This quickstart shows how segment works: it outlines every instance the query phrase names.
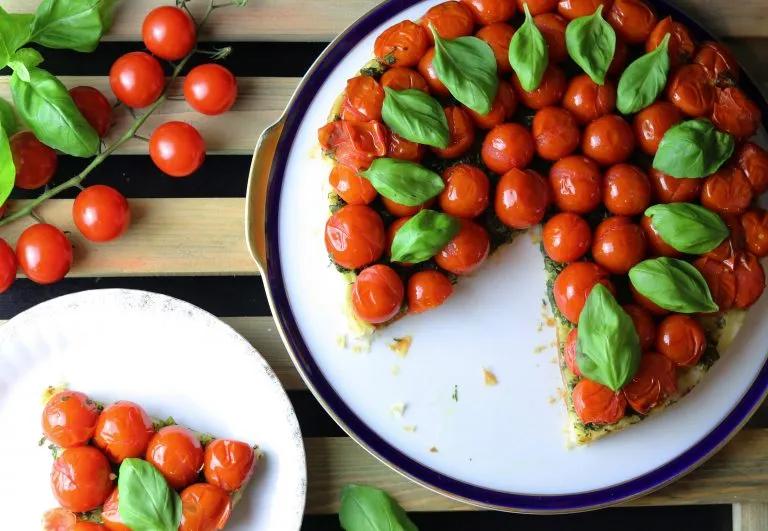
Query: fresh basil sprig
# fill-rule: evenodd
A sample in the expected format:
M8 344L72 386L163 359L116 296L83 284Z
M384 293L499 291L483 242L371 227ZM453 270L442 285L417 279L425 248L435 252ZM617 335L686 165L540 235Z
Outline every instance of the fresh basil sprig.
M339 513L340 524L345 531L418 531L417 527L409 518L403 509L385 492L369 486L351 484L344 487L341 494L341 507Z
M617 98L616 102L618 110L625 115L637 112L654 102L665 87L670 67L670 62L668 50L670 34L666 34L661 43L654 50L643 55L631 63L625 70L621 76L617 88Z
M663 136L653 161L653 168L677 178L701 178L716 172L731 156L734 150L735 144L734 138L729 134L718 131L710 121L705 119L696 119L682 122L671 127Z
M4 127L0 125L0 206L6 201L12 191L15 181L16 170L11 151L8 135Z
M28 42L31 30L31 19L28 17L24 18L8 13L0 6L0 68L5 67L16 50Z
M18 121L16 117L15 112L11 104L6 100L0 97L0 125L4 130L7 136L12 136L18 129Z
M182 504L179 495L172 489L168 485L162 474L149 463L141 459L129 458L123 461L119 469L118 480L119 497L118 508L120 516L125 524L135 531L176 531L180 524L182 513Z
M24 81L29 82L30 78L29 68L37 66L43 62L43 57L38 51L32 48L23 48L18 50L13 54L8 62L8 64L19 77Z
M639 338L631 317L624 311L607 288L601 284L596 284L589 294L579 319L577 341L577 364L582 374L587 378L607 386L614 391L618 391L632 379L639 366L641 354Z
M410 141L443 149L450 143L450 133L446 116L442 107L436 99L421 90L413 89L397 91L385 86L385 96L382 109L382 116L385 123L394 133Z
M524 3L525 21L514 34L511 40L509 48L509 61L523 89L530 92L538 88L548 64L548 50L546 41L533 19L526 4Z
M400 204L408 206L417 206L438 195L444 188L444 182L438 174L416 163L392 158L378 158L361 175L368 179L379 194Z
M488 114L492 107L498 88L497 63L492 49L488 43L474 36L461 37L449 40L441 38L434 27L430 25L435 43L435 54L433 64L438 78L447 88L453 97L467 107L482 115Z
M83 52L90 52L94 50L102 36L112 23L113 11L117 1L113 0L43 0L38 7L34 19L30 40L47 47L70 49Z
M407 263L417 263L425 261L433 257L450 242L459 231L460 225L458 220L447 214L425 209L420 211L400 227L394 236L391 248L391 255L392 261Z
M718 311L719 307L713 300L708 286L702 275L694 266L682 260L665 257L644 260L629 270L629 277L633 287L641 294L657 305L668 310L680 313L709 313Z
M645 215L651 218L651 224L665 242L680 252L692 254L704 254L716 248L729 234L729 229L722 219L716 214L702 206L690 203L655 204L646 210Z
M601 3L593 14L577 18L571 21L567 26L565 34L567 50L570 56L590 77L596 84L603 85L609 68L614 56L616 45L616 35L614 29L602 16L603 5Z

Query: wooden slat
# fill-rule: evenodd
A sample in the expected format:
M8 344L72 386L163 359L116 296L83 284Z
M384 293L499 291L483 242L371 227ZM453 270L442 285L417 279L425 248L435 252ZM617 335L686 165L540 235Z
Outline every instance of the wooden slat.
M733 505L732 520L733 524L732 527L733 531L764 531L768 529L768 504L744 504L738 503Z

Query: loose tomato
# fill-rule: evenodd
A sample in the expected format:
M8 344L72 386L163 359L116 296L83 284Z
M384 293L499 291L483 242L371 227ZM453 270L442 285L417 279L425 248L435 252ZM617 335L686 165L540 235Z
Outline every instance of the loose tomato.
M533 170L524 170L513 168L501 176L496 188L495 211L498 218L508 227L519 229L528 228L541 222L546 212L550 202L550 191L546 180L539 174Z
M650 350L654 347L656 339L656 324L650 312L641 306L634 304L626 304L622 307L632 320L640 342L641 348L644 352Z
M705 179L701 195L701 201L702 205L722 215L731 214L741 214L746 211L753 199L753 194L751 186L743 171L736 166L725 166L712 175Z
M465 5L469 7L478 23L486 25L508 20L515 14L516 6L513 2L506 0L461 0Z
M131 52L122 56L112 65L109 77L112 90L116 97L128 107L137 108L144 108L155 102L161 95L165 86L165 77L160 63L152 56L144 52Z
M652 7L642 0L614 0L613 4L605 17L614 29L619 37L630 44L641 44L645 42L650 35L657 22L657 17Z
M15 182L16 187L27 190L34 190L47 184L55 174L58 164L57 154L54 150L40 142L31 131L22 131L12 136L9 142L14 165L16 169Z
M395 271L389 266L378 264L366 268L359 273L352 288L352 305L355 313L360 319L373 324L380 324L391 320L400 312L404 298L404 289L403 282Z
M597 283L601 283L613 291L613 286L609 278L608 272L602 266L589 262L573 262L565 267L558 275L554 282L553 291L556 305L563 316L576 325L587 298L592 289Z
M663 256L676 258L682 256L682 253L678 251L663 240L658 232L653 226L651 222L651 218L647 216L643 216L640 223L645 233L649 254L653 256Z
M572 392L572 401L577 415L583 423L600 425L616 423L624 417L627 404L626 399L621 392L615 392L605 386L587 379L583 379L577 383Z
M567 59L568 55L565 38L565 32L568 22L565 18L555 13L543 13L533 16L534 23L541 33L545 40L548 50L548 61L552 64L561 63Z
M507 23L503 22L496 22L481 28L476 34L477 37L488 43L492 50L496 59L497 65L497 72L500 74L508 74L512 72L512 68L509 61L509 48L511 40L514 35L515 31L514 27Z
M602 165L613 165L627 160L634 150L635 141L632 129L624 119L617 115L610 114L597 119L589 123L585 129L582 142L582 150L584 154Z
M655 169L651 169L649 174L656 201L662 203L685 202L692 202L699 198L703 185L703 179L681 178L675 178Z
M182 515L179 531L214 531L224 529L231 514L232 504L228 493L219 487L206 483L196 483L183 490L180 495L182 507Z
M245 485L252 475L256 465L256 453L253 448L244 442L226 439L217 439L207 445L205 449L203 472L207 482L219 487L228 492L235 492Z
M714 103L714 87L705 68L698 64L694 63L681 66L673 73L667 85L666 93L669 100L684 113L692 117L708 116L712 111Z
M517 98L511 84L504 81L500 81L495 99L490 112L485 115L481 115L475 111L468 108L466 109L476 126L481 129L491 129L511 119L517 107Z
M346 203L354 205L364 205L373 201L378 195L375 189L369 181L348 167L336 164L331 171L329 178L330 184L338 194Z
M369 167L375 158L385 156L388 151L388 133L385 127L378 121L364 122L351 122L343 120L336 120L325 125L318 131L318 135L321 147L333 156L338 163L349 167L357 171L364 170Z
M715 93L714 107L712 113L712 122L720 129L742 139L748 138L754 135L761 123L762 118L760 108L738 87L716 88Z
M390 27L377 37L374 46L375 55L380 62L386 65L393 66L411 67L417 65L429 47L430 39L427 31L421 26L409 20L405 20Z
M15 281L18 264L14 251L4 240L0 238L0 293L3 293L8 290Z
M613 274L626 274L635 265L645 258L646 252L646 243L644 233L640 226L632 222L630 218L621 216L615 216L604 219L595 229L592 250L593 260Z
M768 188L768 153L760 146L751 142L745 142L738 150L736 156L739 166L749 181L755 195L763 194Z
M696 260L693 265L700 271L707 282L712 296L720 311L724 312L732 308L743 309L748 308L760 297L765 287L765 275L762 267L756 256L749 252L745 252L735 248L732 241L726 240L719 247Z
M742 215L740 221L745 234L746 243L746 247L748 251L760 258L768 256L768 212L761 208L756 207Z
M532 131L538 156L546 160L557 160L570 154L579 146L580 132L576 120L570 112L560 107L545 107L535 114L532 124Z
M425 153L425 146L405 139L394 133L391 133L389 139L389 144L387 150L387 157L414 162L420 162Z
M672 314L664 319L659 325L657 334L656 347L658 351L679 366L689 367L697 364L707 346L706 334L700 323L690 316L679 314Z
M359 205L347 205L335 212L327 221L325 231L325 238L326 248L335 263L347 269L357 269L377 261L383 254L385 242L384 224L380 216L370 207Z
M181 426L174 425L164 427L157 431L150 440L146 453L146 460L154 466L163 476L171 487L176 490L180 490L193 483L197 477L203 466L203 447L193 432Z
M520 12L522 13L524 9L524 5L527 5L530 13L534 16L543 13L553 11L557 8L557 0L517 0L517 5Z
M464 36L472 35L474 28L474 17L471 9L463 3L456 1L447 1L430 8L421 19L420 23L427 32L428 38L432 41L433 39L430 26L433 26L438 35L444 39L453 39Z
M125 525L119 512L119 492L116 486L104 503L101 515L103 523L109 531L132 531L129 527Z
M718 86L733 86L738 82L740 75L740 68L735 58L729 50L723 45L716 42L709 41L701 44L692 61L704 67L712 83Z
M163 172L173 177L185 177L197 171L204 162L206 146L204 140L196 128L184 122L172 121L164 124L155 129L150 139L149 146L150 155L155 165Z
M42 425L44 434L48 440L59 447L66 448L84 445L93 437L99 415L99 410L96 404L84 394L79 392L66 390L56 393L47 403L42 414Z
M111 468L107 458L97 449L91 446L79 446L64 450L54 462L51 475L51 484L54 495L61 506L73 512L86 512L101 506L111 492L114 484Z
M438 77L434 64L435 48L430 48L421 58L418 63L418 70L421 75L426 81L430 90L434 95L446 97L450 96L450 92Z
M173 6L162 6L151 10L144 20L142 28L142 35L145 46L156 56L169 61L178 61L190 53L196 44L197 34L195 23L189 15L183 9Z
M443 173L443 178L445 182L445 187L439 197L440 208L446 213L453 216L464 218L473 218L481 214L487 208L489 201L490 181L483 171L476 167L468 164L457 164L446 169Z
M107 98L98 89L88 86L79 86L70 89L69 93L78 109L101 138L107 134L112 122L113 109Z
M236 77L226 68L217 64L205 64L193 68L185 78L183 88L185 99L192 108L205 115L220 115L231 109L237 99L238 91Z
M638 370L632 379L622 390L630 406L638 413L645 415L652 409L663 402L677 391L677 372L674 363L666 357L654 352L648 352L642 356Z
M380 121L382 108L384 99L384 91L377 81L371 76L360 75L347 81L346 88L341 106L341 119L356 122L366 122L374 120Z
M581 372L578 366L577 359L577 352L578 330L577 328L572 328L567 337L565 345L563 349L563 357L566 365L573 374L578 377L582 376Z
M117 238L123 234L130 224L131 214L127 200L122 194L113 188L105 185L93 185L80 192L74 201L72 213L74 222L78 229L88 240L98 242L106 242Z
M580 124L584 125L610 113L615 109L616 91L614 84L608 80L602 85L597 85L588 75L584 74L572 78L565 93L562 104L565 109L569 110Z
M532 91L525 91L521 85L517 76L513 74L512 81L519 100L526 106L532 109L537 110L545 107L559 104L565 92L567 81L564 71L555 65L549 65L545 71L540 84L537 88Z
M663 316L669 314L670 312L664 308L657 305L652 301L643 295L638 292L630 282L630 290L632 294L634 302L639 305L655 316Z
M695 42L687 27L680 23L676 22L668 16L657 23L645 43L646 52L650 52L657 48L663 40L666 34L670 34L668 46L668 51L672 67L687 63L693 54L695 49Z
M648 176L639 168L633 165L622 163L610 167L605 174L603 182L603 201L608 211L615 215L632 216L642 214L651 203L651 186Z
M39 284L51 284L59 281L68 273L72 264L73 256L72 246L66 235L59 229L51 225L39 223L31 226L24 230L16 242L16 255L21 269L28 278Z
M485 261L490 251L490 239L485 229L481 226L469 220L462 219L459 233L434 257L438 266L447 271L456 275L464 275L473 272Z
M494 127L486 136L481 147L481 157L486 166L493 172L502 174L514 168L525 168L532 162L535 152L535 141L526 127L516 123L506 123Z
M405 67L394 67L387 70L382 76L379 81L382 88L387 87L397 91L412 89L420 90L424 92L429 92L427 83L423 76L416 71Z
M94 444L104 452L111 461L119 464L126 458L144 457L150 440L154 434L152 420L141 406L129 401L118 401L105 408L99 417L94 438Z
M45 512L42 519L42 523L43 531L74 531L76 523L76 516L72 511L59 507Z
M411 276L408 282L407 294L408 298L408 309L410 313L420 313L440 306L453 293L453 285L446 275L440 272L432 270L427 270L418 272Z
M445 108L445 113L451 138L447 148L432 148L432 150L438 157L449 159L461 157L470 149L475 139L475 127L468 113L461 106L450 106Z
M593 14L599 6L603 6L605 12L607 12L611 6L613 0L559 0L557 8L559 13L569 20Z
M551 259L561 263L573 262L584 256L591 246L592 238L591 230L587 222L579 215L568 212L562 212L555 215L544 224L542 235L542 242L545 252Z
M679 109L671 103L664 101L657 101L642 110L635 115L633 123L636 140L641 150L649 155L654 155L658 149L659 144L667 130L682 120L683 116Z
M553 194L554 201L559 210L580 214L585 214L597 208L601 201L601 186L602 178L598 166L589 158L576 155L572 155L559 160L551 166L549 176L551 190Z

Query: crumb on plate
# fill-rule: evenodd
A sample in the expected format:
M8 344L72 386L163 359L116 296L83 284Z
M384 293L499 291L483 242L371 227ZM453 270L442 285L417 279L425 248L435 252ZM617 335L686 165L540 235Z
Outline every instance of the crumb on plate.
M405 336L400 338L394 338L393 342L389 344L389 348L394 352L400 356L403 357L407 356L412 343L412 336Z
M483 368L484 385L489 386L494 386L498 384L498 380L493 372L485 368Z

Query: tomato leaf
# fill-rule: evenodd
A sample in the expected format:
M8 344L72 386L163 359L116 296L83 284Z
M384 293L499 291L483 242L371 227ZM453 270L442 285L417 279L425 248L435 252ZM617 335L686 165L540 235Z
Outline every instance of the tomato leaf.
M396 134L410 141L441 148L445 148L450 143L450 134L444 110L438 101L423 91L412 89L397 91L385 86L385 96L382 111L383 122Z
M420 211L400 227L394 236L391 248L392 261L407 263L417 263L425 261L431 258L447 245L459 231L460 227L459 221L449 215L425 209Z
M617 109L624 114L629 114L637 112L653 103L665 87L670 67L670 62L668 50L670 34L666 34L660 45L652 51L643 55L631 63L621 75L617 89Z
M11 90L18 113L40 141L49 146L70 155L89 158L98 152L100 140L96 132L81 114L63 84L56 78L46 71L37 67L29 68L30 81L24 81L15 71L11 79Z
M4 130L7 136L12 136L18 129L18 121L12 105L6 100L0 97L0 125Z
M29 39L31 31L31 19L27 17L9 14L0 6L0 68L6 66L17 49L24 45Z
M580 371L587 378L607 386L614 391L618 391L631 380L639 367L641 352L639 338L631 317L625 312L605 286L598 283L590 292L579 318L577 341L577 363Z
M716 248L729 234L729 229L720 216L699 205L688 203L655 204L645 211L645 215L651 217L651 224L665 242L680 252L691 254L704 254Z
M3 205L10 195L14 185L15 181L16 170L12 155L8 136L4 127L0 127L0 205Z
M545 71L548 65L548 49L545 39L535 24L526 4L524 3L525 21L514 34L511 40L509 48L509 61L524 90L529 91L535 90L540 84Z
M43 57L38 51L32 48L23 48L16 51L9 60L8 64L21 79L26 82L30 82L30 77L29 68L37 66L43 62Z
M616 35L614 29L602 16L603 5L601 4L592 15L585 16L574 19L567 25L565 37L567 49L570 56L590 77L596 84L603 85L609 68L614 56L616 45Z
M634 288L657 305L668 310L680 313L709 313L718 311L719 307L713 300L708 286L702 275L694 266L682 260L665 257L644 260L633 267L629 272L629 278Z
M701 178L716 172L730 157L734 151L735 143L734 139L731 135L718 131L710 121L705 119L696 119L682 122L673 126L664 134L653 161L653 167L658 170L677 178Z
M116 4L115 0L43 0L38 7L33 24L31 40L46 47L70 49L83 52L90 52L95 49L104 32L111 23L113 9Z
M408 206L417 206L438 195L444 188L444 181L438 174L416 163L392 158L379 158L374 160L369 169L360 174L369 180L378 193L400 204Z
M124 523L135 531L176 531L180 524L182 513L182 505L179 495L172 489L168 485L162 474L149 463L141 459L129 458L124 460L120 467L118 477L118 484L119 494L118 511Z
M351 484L344 487L341 494L341 507L339 513L340 524L345 531L418 531L417 527L408 517L404 510L385 492L369 486Z

